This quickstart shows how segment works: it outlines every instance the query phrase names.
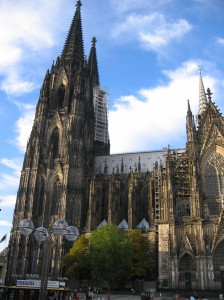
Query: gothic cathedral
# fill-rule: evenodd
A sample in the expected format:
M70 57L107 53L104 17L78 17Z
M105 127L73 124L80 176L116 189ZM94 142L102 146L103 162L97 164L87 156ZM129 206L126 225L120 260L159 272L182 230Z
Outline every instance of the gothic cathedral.
M23 278L28 274L42 274L43 249L33 236L25 237L15 232L21 219L29 219L33 221L35 228L42 226L50 228L57 219L65 219L69 225L74 225L83 233L89 233L100 225L112 223L125 230L137 228L147 235L150 242L151 250L158 254L157 278L161 288L177 289L220 289L224 287L224 223L223 210L224 202L224 119L212 100L210 90L205 91L201 74L199 74L200 95L199 100L199 112L195 121L188 102L186 122L186 132L187 136L186 149L173 149L167 148L156 151L110 155L110 146L107 113L107 93L100 87L96 50L96 40L94 36L88 60L84 54L81 17L81 1L77 0L76 9L66 41L61 55L46 73L40 93L33 126L27 146L18 191L9 246L8 267L6 283L12 283L12 274L19 274ZM50 273L53 279L63 275L62 258L72 245L59 238L52 247Z

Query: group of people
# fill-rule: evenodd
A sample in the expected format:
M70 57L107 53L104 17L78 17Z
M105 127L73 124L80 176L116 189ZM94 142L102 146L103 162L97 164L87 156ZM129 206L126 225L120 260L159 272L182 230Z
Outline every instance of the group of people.
M196 291L192 294L194 295L189 295L185 296L185 300L195 300L199 299L199 298ZM176 300L180 300L181 298L180 299L180 294L178 292L174 295L173 299Z
M67 300L80 300L80 292L78 291L73 291L75 292L70 292L66 294L64 299ZM48 294L48 300L57 300L57 293L54 291L50 291Z
M75 290L75 291L70 293L68 296L68 300L80 300L80 292Z
M93 300L94 299L94 295L93 291L89 290L88 290L85 295L85 299L88 300Z

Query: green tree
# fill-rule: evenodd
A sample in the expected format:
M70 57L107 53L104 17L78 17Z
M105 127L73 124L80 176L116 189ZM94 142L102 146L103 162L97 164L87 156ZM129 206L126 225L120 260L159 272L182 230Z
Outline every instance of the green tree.
M89 278L91 273L90 259L89 254L89 239L86 238L85 235L81 235L75 242L69 253L64 256L63 261L63 265L65 266L67 275L70 277L82 279L83 278Z
M150 256L149 251L149 242L147 238L148 237L143 236L139 230L135 229L136 230L130 230L127 235L129 241L131 245L132 251L131 276L133 279L136 278L144 278L148 276L148 273L151 266L152 268L153 258Z
M100 279L107 279L108 281L117 279L121 279L127 276L130 271L131 267L131 249L129 241L126 235L114 225L107 225L99 228L91 233L90 240L90 256L92 271L92 277Z
M68 254L64 256L63 263L66 269L66 273L70 277L82 279L87 279L91 278L103 280L104 279L109 281L119 279L121 283L122 279L147 278L155 268L155 256L149 253L149 242L147 238L141 234L140 230L131 230L126 233L122 231L113 225L107 225L94 230L88 239L85 235L81 235L70 250Z

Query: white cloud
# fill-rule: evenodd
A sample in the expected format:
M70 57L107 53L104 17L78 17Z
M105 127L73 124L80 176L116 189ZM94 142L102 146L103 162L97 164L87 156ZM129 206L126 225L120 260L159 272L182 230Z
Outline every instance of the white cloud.
M224 46L224 38L217 38L216 41L217 43L223 46Z
M26 104L16 103L22 111L22 116L17 120L16 125L16 131L17 135L16 140L16 145L22 153L23 152L24 152L26 148L28 139L32 128L34 118L35 110L35 106L28 104L29 105Z
M0 226L3 227L12 227L12 223L11 223L7 221L0 221Z
M20 163L16 160L9 159L3 158L1 159L0 160L0 164L1 164L9 168L14 170L17 173L19 173L21 169L21 167Z
M62 32L61 22L55 21L60 19L62 3L62 0L52 1L54 0L35 0L31 1L25 0L18 1L14 0L1 0L0 19L0 26L1 30L0 41L0 75L3 75L3 81L0 86L6 93L12 94L25 93L29 92L34 88L33 83L24 80L24 73L28 74L32 70L25 70L24 61L32 57L32 61L38 60L38 57L42 56L44 51L55 46L58 42L60 33ZM63 12L66 16L66 11Z
M163 14L154 13L149 15L139 15L135 14L129 15L123 23L119 24L113 29L112 34L114 38L121 38L122 36L122 41L126 40L137 39L141 42L144 47L149 50L159 51L160 47L165 46L175 39L179 39L186 33L191 30L192 26L185 20L181 19L174 22L167 21Z
M35 87L33 83L27 81L23 81L18 74L13 71L9 74L6 77L2 82L0 86L0 88L8 94L11 95L18 95L31 92L34 88Z
M160 27L155 29L155 30L154 34L148 33L141 33L140 36L141 39L144 43L146 48L150 50L155 50L155 51L160 47L166 45L170 42L175 39L179 39L180 38L191 29L191 25L185 20L179 20L178 22L174 23L170 23L164 24Z
M135 151L139 149L150 150L161 149L169 144L173 147L184 147L186 142L186 136L185 132L186 124L187 102L189 98L192 111L195 115L198 112L199 96L198 62L188 61L190 62L183 63L181 67L173 71L163 71L169 81L167 84L150 89L144 89L140 90L138 96L128 95L130 96L124 96L117 100L112 111L109 114L109 128L111 144L111 152L114 153L131 151ZM205 76L204 81L205 86L209 86L213 89L215 83L212 78Z
M20 176L6 174L2 173L4 174L0 174L1 181L0 182L0 187L1 191L6 191L6 192L11 189L14 188L18 187L19 177Z
M0 201L1 208L6 207L13 207L15 206L16 198L16 194L1 195L0 193L0 195L1 203Z
M13 191L18 188L20 175L21 171L21 163L20 161L16 159L12 159L2 158L0 161L0 165L1 165L10 169L11 169L9 173L5 170L0 172L0 188L1 192L9 193L9 191ZM4 203L7 203L7 206L11 206L10 202L11 203L15 204L15 196L13 195L0 195L0 199L5 201L0 205L4 207ZM11 200L14 199L13 201Z
M147 7L154 8L170 2L173 0L156 0L158 1L152 0L137 0L139 1L133 0L125 0L119 1L115 0L111 0L111 5L113 9L120 13L121 13L134 9L138 9Z

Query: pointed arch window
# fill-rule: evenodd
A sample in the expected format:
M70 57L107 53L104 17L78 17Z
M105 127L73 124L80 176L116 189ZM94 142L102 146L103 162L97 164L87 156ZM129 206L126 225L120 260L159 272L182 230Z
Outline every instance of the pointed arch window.
M188 197L181 197L177 199L176 210L176 216L179 217L189 216L191 215L190 210L190 198Z
M74 89L72 86L70 89L68 103L68 112L71 112L72 104L73 95Z
M59 178L56 178L58 179L54 182L53 189L51 205L51 215L56 215L58 212L59 203L60 199L61 191L61 183Z
M207 197L217 197L221 195L224 195L224 156L219 153L215 152L210 155L210 156L207 161L205 167L205 183L206 193Z
M179 281L185 281L185 283L187 278L188 280L190 275L191 280L194 281L196 280L196 266L195 261L193 257L187 253L181 258L181 259L179 263Z
M43 179L41 181L39 196L39 200L38 211L38 216L41 216L43 211L44 196L45 190L45 183Z
M187 253L181 258L179 265L179 270L184 272L187 271L195 271L196 268L194 259Z
M212 163L208 162L207 161L206 168L206 173L205 177L206 185L206 191L207 197L214 197L218 196L218 176L217 171L215 167Z
M51 143L51 147L52 155L53 159L54 159L58 158L59 152L59 129L57 128L55 128L52 134Z
M59 87L57 97L58 108L60 109L63 108L65 95L65 87L63 84Z

